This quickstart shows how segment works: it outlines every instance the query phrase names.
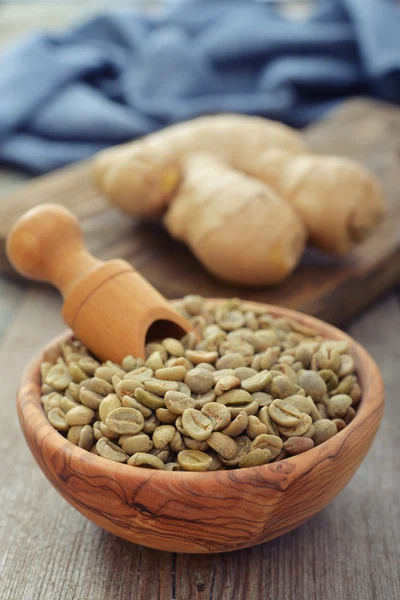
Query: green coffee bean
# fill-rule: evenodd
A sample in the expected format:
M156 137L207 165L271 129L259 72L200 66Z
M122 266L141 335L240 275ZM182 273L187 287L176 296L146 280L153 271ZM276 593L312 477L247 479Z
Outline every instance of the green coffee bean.
M187 436L199 441L204 441L211 435L213 427L212 421L198 410L193 408L190 408L185 410L182 416L182 425Z
M98 410L99 410L99 413L101 421L105 422L107 415L112 411L118 408L121 408L122 405L117 395L113 393L110 393L103 399Z
M245 390L250 393L260 392L265 389L267 385L271 382L272 376L269 371L264 370L249 378L248 378L241 382L241 387Z
M226 378L227 377L235 377L233 369L222 369L220 370L216 370L212 373L213 379L214 384L216 384L221 380Z
M332 391L333 390L338 386L339 380L335 372L330 369L323 369L318 372L321 378L325 381L327 388L328 392Z
M338 418L345 417L349 408L352 403L351 397L345 394L339 394L328 398L326 405L327 407L328 416L331 418Z
M94 376L95 372L98 367L100 367L100 363L98 361L93 358L89 356L84 356L78 360L78 364L79 366L87 375Z
M180 381L184 381L187 371L185 367L181 366L176 366L174 367L167 367L159 369L155 372L155 377L161 380L165 380L177 382Z
M70 374L67 366L62 364L56 364L51 367L46 374L45 383L50 386L56 390L64 391L72 380L71 374Z
M270 392L275 398L284 399L294 394L296 390L295 385L286 375L280 375L273 378L270 384L269 388ZM271 370L268 375L271 379Z
M165 464L165 470L168 471L182 471L182 469L178 462L169 462Z
M214 381L212 373L206 370L198 368L192 370L187 372L186 374L184 383L190 388L191 392L198 394L205 394L210 390L213 385Z
M216 396L219 396L226 392L239 387L241 383L239 378L231 375L229 376L225 376L218 380L215 386L215 392Z
M311 396L314 401L317 402L321 401L323 397L327 392L327 387L325 382L323 378L317 373L313 371L305 371L299 375L298 381L299 385L305 390L306 394Z
M184 450L178 453L177 459L179 464L183 470L188 471L207 471L209 466L211 465L212 459L209 455L203 452L195 450Z
M160 425L160 423L156 417L153 413L150 417L146 418L145 418L143 427L142 431L147 434L150 435L153 433L156 428L156 427Z
M199 314L202 312L205 303L203 298L198 295L188 295L183 298L183 306L184 308L190 316L194 316Z
M205 415L212 423L212 427L213 431L217 431L226 427L230 423L231 419L231 415L229 409L225 405L216 403L217 402L212 402L204 405L201 410L201 413Z
M77 402L79 401L80 386L79 385L72 382L68 385L68 387L65 393L65 396Z
M196 334L193 332L188 332L181 340L181 341L185 349L185 350L190 349L194 349L196 346L198 340Z
M173 452L177 453L185 449L186 447L182 438L182 436L180 432L176 430L172 439L170 443L170 447Z
M81 403L87 407L95 411L99 409L100 405L103 400L103 396L100 395L82 386L79 391L79 398Z
M195 440L191 438L183 436L184 447L183 449L197 450L202 451L206 451L208 450L208 446L206 442L207 441L201 441Z
M195 365L203 362L213 364L218 357L218 352L214 351L189 350L188 350L185 350L185 357L191 362Z
M145 367L139 367L125 374L124 375L123 379L133 379L139 382L143 383L150 379L152 379L154 375L154 373L152 369Z
M161 355L159 351L155 351L148 357L146 361L145 366L155 371L159 369L164 367L164 363L162 359Z
M165 395L165 404L169 411L170 411L176 415L182 415L186 409L195 407L196 401L192 397L177 391L168 391Z
M64 411L64 412L68 412L71 409L77 406L79 406L79 403L66 396L63 396L60 403L61 407ZM48 401L47 400L46 405L48 405ZM53 407L51 408L55 407L57 406L51 406Z
M349 394L352 400L352 406L357 406L359 403L361 399L362 395L362 391L360 385L357 383L355 383L352 388L350 394Z
M355 368L353 359L350 355L346 354L341 354L340 359L340 366L337 372L338 376L342 378L349 375L353 373Z
M345 428L346 426L346 422L342 419L339 418L335 418L331 421L336 425L337 431L338 432Z
M244 390L238 389L234 389L224 393L216 398L217 402L225 405L229 407L239 405L251 403L253 400L250 393Z
M260 409L261 408L265 406L269 406L272 402L274 398L270 395L264 392L254 392L256 393L252 393L252 399L256 401Z
M114 392L114 390L112 385L104 380L100 379L101 378L93 377L88 384L88 389L104 397Z
M225 459L224 457L217 455L220 461L224 466L229 467L234 467L238 465L242 457L246 455L251 449L251 439L244 435L240 435L235 438L235 442L237 449L237 453L235 457L231 459Z
M242 458L239 462L239 468L245 468L249 467L260 466L268 463L271 459L271 452L267 449L256 449L252 450Z
M194 365L188 360L184 357L176 357L170 359L165 363L165 367L182 366L188 371L194 368ZM207 364L207 368L210 367L212 366ZM207 363L202 363L205 364Z
M121 378L125 376L125 372L122 369L109 366L101 366L96 369L95 373L95 377L101 379L102 379L111 384L113 375L118 374Z
M235 369L241 367L247 366L243 355L237 352L229 352L222 356L216 360L216 367L218 370L227 369Z
M156 410L156 415L160 422L164 424L172 424L176 421L177 415L166 408L159 408L157 409Z
M93 429L93 434L95 439L98 440L102 437L104 437L100 427L101 422L99 421L95 421L97 422L94 422L92 427Z
M162 449L169 444L172 440L175 434L176 430L172 425L161 425L154 430L152 439L155 449Z
M261 434L254 438L251 444L251 450L262 449L268 449L271 453L271 460L277 457L281 451L283 446L283 442L281 438L277 435L265 434Z
M210 372L214 372L215 371L215 367L211 364L202 362L204 363L198 363L196 366L198 368L204 369L210 371ZM189 368L193 368L195 366L191 362L191 367Z
M222 432L230 437L234 437L238 436L245 431L248 424L249 415L245 411L241 411L229 424L229 425L222 430Z
M309 438L311 439L314 437L315 433L315 428L313 423L310 427L301 437L305 438Z
M163 397L169 391L179 391L179 382L171 381L165 381L157 379L148 379L144 384L145 390L154 394Z
M130 456L138 452L149 452L153 447L153 442L147 434L141 432L134 435L127 434L123 435L119 438L119 443L124 451Z
M162 460L156 456L151 454L141 452L137 452L127 460L128 464L134 466L139 467L143 467L158 470L164 470L165 466Z
M100 422L99 427L101 433L101 437L105 437L109 439L116 440L118 440L120 434L116 432L110 430L107 425L103 422Z
M269 407L269 415L279 426L288 427L296 427L300 420L301 413L298 409L288 402L284 400L277 399L273 401Z
M220 470L223 466L223 464L218 456L218 454L212 451L211 451L207 454L211 456L212 460L208 467L208 471L215 471Z
M244 411L245 412L249 415L255 415L258 411L258 404L256 401L252 400L251 402L244 404L239 404L232 406L228 406L231 416L232 420L234 418L240 413Z
M194 408L201 410L202 407L206 404L210 402L214 402L216 398L216 396L214 390L210 390L210 391L204 394L198 394L195 400L195 404ZM190 390L189 393L190 395Z
M171 461L172 455L170 451L168 446L165 447L160 449L154 448L148 453L156 457L161 460L164 464Z
M320 418L324 419L328 418L328 416L327 407L322 403L316 403L316 407L320 416ZM320 419L315 419L318 420Z
M256 416L252 415L248 417L248 423L247 427L246 432L249 438L253 440L257 437L262 434L267 434L268 430L267 426L263 423L256 417Z
M51 425L59 431L68 431L69 427L69 424L66 419L66 413L60 408L53 408L48 412L47 417Z
M68 366L68 369L72 378L72 382L79 383L87 379L87 373L84 371L82 369L76 362L70 362Z
M133 397L136 389L139 388L144 389L144 384L134 379L121 379L116 386L115 390L116 394L120 400L125 396Z
M157 408L161 408L165 407L164 399L149 392L140 388L137 388L134 393L135 399L141 404L152 410L156 410Z
M121 400L122 407L133 408L137 410L142 413L143 417L146 419L150 417L153 413L151 409L145 406L136 400L136 398L128 396L123 396Z
M98 453L101 457L106 458L113 461L123 463L127 461L128 455L117 445L112 442L104 437L97 441L96 445L96 449Z
M313 440L309 438L299 437L294 436L285 441L283 445L284 449L291 455L297 455L313 448L314 444Z
M277 425L271 418L269 411L270 406L265 406L259 410L258 416L259 420L267 426L267 433L273 435L278 435L278 429Z
M353 419L356 413L353 407L349 407L349 408L344 418L346 425L350 423Z
M235 369L234 370L234 376L238 378L241 381L248 379L257 374L257 370L250 367L239 367Z
M184 428L182 422L182 415L179 415L176 420L175 422L175 426L177 430L181 435L186 436L187 434L187 433Z
M153 353L157 351L159 352L163 362L165 362L168 358L168 353L164 346L160 343L156 342L151 342L153 343L146 344L145 350L146 358L147 358ZM129 370L134 370L132 369L137 368L138 365L135 364L134 368ZM125 366L123 365L126 370L128 370ZM131 358L134 360L132 356Z
M48 394L41 396L41 401L43 405L46 416L52 408L62 408L65 410L62 406L63 396L57 392L51 392ZM75 405L79 405L76 402Z
M234 440L225 434L220 432L213 432L207 439L207 444L221 456L226 459L233 459L238 453L238 449Z
M90 450L92 446L93 442L93 428L89 425L77 425L70 427L67 437L68 440L79 447L86 450Z
M181 342L178 340L174 338L165 338L161 343L162 345L167 351L170 355L176 357L180 357L184 356L185 352L185 350Z
M287 438L295 436L301 436L305 434L312 425L312 420L311 416L310 416L305 413L301 413L299 421L294 427L282 426L278 426L279 433Z
M106 416L105 423L111 431L121 434L135 434L142 430L144 423L144 418L140 411L133 408L122 407L111 411Z
M334 423L328 419L322 419L314 422L315 433L313 439L314 443L316 446L326 441L332 437L337 433L337 429L335 423Z
M90 424L94 418L95 415L93 410L83 405L79 405L71 409L66 413L65 418L66 421L69 426L78 425L83 425Z

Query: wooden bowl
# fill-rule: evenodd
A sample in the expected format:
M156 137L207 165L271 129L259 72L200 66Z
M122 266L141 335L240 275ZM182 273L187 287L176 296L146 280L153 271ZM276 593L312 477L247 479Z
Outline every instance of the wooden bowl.
M50 425L43 411L40 399L40 363L46 350L54 347L65 335L54 340L31 361L23 376L17 400L20 421L25 437L38 464L51 483L70 504L92 521L115 535L141 545L174 552L207 553L230 551L256 545L281 535L299 526L329 503L345 486L357 469L372 443L383 413L384 387L377 365L363 348L343 332L315 318L275 306L263 305L272 315L289 317L316 329L325 337L348 340L364 393L354 419L346 428L326 442L300 455L259 467L206 473L158 471L138 468L112 462L81 449L69 442Z

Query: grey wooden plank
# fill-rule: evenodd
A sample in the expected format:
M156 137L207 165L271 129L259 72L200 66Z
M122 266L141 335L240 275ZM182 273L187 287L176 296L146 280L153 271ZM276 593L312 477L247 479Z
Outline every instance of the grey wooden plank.
M8 326L12 318L14 312L22 301L26 291L26 286L20 282L11 281L4 278L0 278L0 338Z

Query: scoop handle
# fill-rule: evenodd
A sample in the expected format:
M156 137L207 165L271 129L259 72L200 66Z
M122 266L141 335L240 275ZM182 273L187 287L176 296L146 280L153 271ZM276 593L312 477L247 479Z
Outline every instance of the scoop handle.
M68 210L60 205L54 204L42 204L30 210L17 220L8 236L6 247L7 255L11 263L19 273L31 279L48 282L57 287L65 299L78 282L104 263L91 255L84 245L82 230L76 217Z

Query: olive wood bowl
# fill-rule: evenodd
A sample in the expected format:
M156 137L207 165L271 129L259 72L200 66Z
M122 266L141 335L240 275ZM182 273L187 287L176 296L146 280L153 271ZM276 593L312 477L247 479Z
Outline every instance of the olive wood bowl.
M44 350L37 354L25 370L17 397L19 419L26 439L38 464L51 483L67 501L86 517L109 532L135 543L162 550L191 553L214 553L246 548L275 538L299 526L323 508L343 489L357 469L370 447L382 417L384 401L384 387L377 365L366 351L350 337L336 328L310 316L275 306L263 305L274 316L289 317L315 329L324 337L348 340L363 391L363 396L354 419L348 426L326 442L302 454L267 465L242 469L200 473L156 471L112 462L82 449L69 442L50 425L43 411L40 399L40 363L66 334L52 341Z

